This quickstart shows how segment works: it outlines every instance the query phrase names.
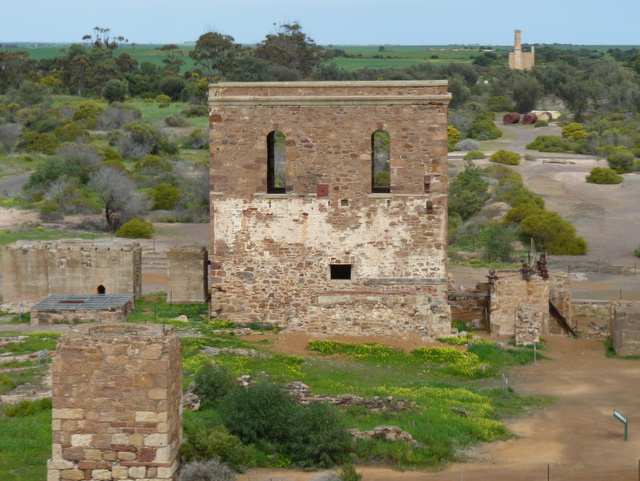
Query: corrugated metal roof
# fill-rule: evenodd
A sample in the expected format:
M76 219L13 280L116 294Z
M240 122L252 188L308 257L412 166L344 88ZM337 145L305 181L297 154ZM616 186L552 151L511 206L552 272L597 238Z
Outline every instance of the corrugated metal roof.
M122 307L133 300L133 295L117 294L101 295L95 294L93 295L52 295L41 301L33 306L32 310L107 310Z

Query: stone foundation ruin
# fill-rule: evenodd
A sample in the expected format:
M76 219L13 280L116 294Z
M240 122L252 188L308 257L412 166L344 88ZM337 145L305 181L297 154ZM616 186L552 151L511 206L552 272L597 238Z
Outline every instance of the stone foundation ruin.
M447 107L450 99L446 81L393 81L385 82L323 82L223 83L211 85L209 98L211 137L211 316L242 323L265 322L288 328L335 334L440 336L450 334L450 312L447 299Z
M141 249L137 242L118 240L60 240L56 241L19 241L3 248L1 262L3 278L2 287L2 301L5 306L18 310L32 305L53 294L67 295L80 294L128 294L138 298L142 295L141 278Z
M53 364L52 426L53 430L52 456L48 463L48 481L79 480L108 480L115 479L149 481L174 481L178 465L178 454L181 438L181 355L179 339L174 332L159 326L128 325L86 326L72 331L59 341Z
M31 325L68 323L72 324L89 322L104 323L121 323L126 321L133 308L133 297L129 295L103 295L97 294L95 295L53 295L34 305L31 309Z

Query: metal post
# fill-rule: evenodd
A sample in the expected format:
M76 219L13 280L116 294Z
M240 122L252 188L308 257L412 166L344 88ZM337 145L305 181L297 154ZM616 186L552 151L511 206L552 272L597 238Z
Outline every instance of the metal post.
M548 468L547 471L547 481L550 481L551 477L550 479L550 464L548 464L547 467Z

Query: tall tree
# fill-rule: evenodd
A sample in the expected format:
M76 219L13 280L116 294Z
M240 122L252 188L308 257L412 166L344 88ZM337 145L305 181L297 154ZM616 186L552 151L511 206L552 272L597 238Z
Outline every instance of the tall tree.
M272 63L294 69L300 72L306 77L310 76L312 72L325 58L325 54L324 49L318 46L313 39L307 36L302 30L302 26L296 22L281 25L278 32L274 34L270 34L256 47L256 56Z
M194 59L198 66L202 68L205 74L209 76L219 76L223 77L232 67L236 58L241 50L240 45L236 43L233 37L216 32L208 32L199 37L194 49L190 52L190 56Z

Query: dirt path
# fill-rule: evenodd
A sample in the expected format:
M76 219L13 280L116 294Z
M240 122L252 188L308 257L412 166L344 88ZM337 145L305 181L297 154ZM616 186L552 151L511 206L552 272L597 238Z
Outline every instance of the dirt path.
M640 421L640 415L637 411L640 395L640 361L623 360L606 358L601 341L575 340L554 336L549 339L546 355L551 359L513 370L510 383L518 392L553 396L556 400L552 406L506 423L518 438L506 441L482 445L467 454L469 462L449 465L443 472L413 471L401 472L379 467L364 467L358 470L363 473L363 481L530 481L547 479L547 465L551 465L551 480L574 481L634 481L638 479L638 459L640 455L640 430L635 428ZM244 481L265 481L270 480L309 481L319 474L276 470L254 470L240 477ZM628 443L622 440L622 426L611 418L614 407L629 416L631 429Z

